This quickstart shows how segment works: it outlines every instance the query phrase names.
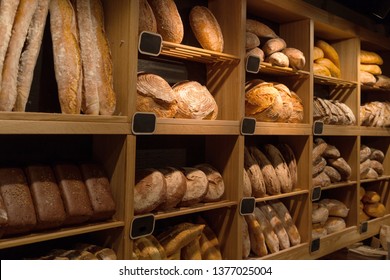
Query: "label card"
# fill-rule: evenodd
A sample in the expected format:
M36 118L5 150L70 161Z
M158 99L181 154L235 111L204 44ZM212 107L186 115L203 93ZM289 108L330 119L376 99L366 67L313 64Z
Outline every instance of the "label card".
M240 204L240 214L244 216L245 215L252 214L254 211L256 202L254 197L243 197Z
M257 56L255 56L249 55L246 60L246 70L247 72L257 74L259 72L260 66L260 58Z
M323 133L324 123L321 121L315 121L313 125L313 134L316 135L322 135Z
M144 31L139 35L139 40L138 49L140 53L152 56L156 56L160 55L162 47L162 38L160 34L158 34L146 31Z
M362 234L367 232L368 230L368 224L365 220L365 222L362 222L360 226L360 233Z
M135 135L143 135L148 134L150 135L154 133L156 126L156 122L157 118L155 114L153 113L141 112L137 112L133 115L132 126L132 133Z
M250 118L246 117L242 119L241 126L240 130L242 135L252 135L255 133L256 125L256 119L252 118Z
M312 190L312 201L318 201L320 199L321 195L321 187L314 187Z
M310 245L310 252L312 253L319 250L320 248L320 238L319 238L312 240L312 241Z
M135 217L134 218L131 223L130 238L133 239L139 238L141 237L151 235L154 231L155 223L155 219L153 214L149 214L141 216Z

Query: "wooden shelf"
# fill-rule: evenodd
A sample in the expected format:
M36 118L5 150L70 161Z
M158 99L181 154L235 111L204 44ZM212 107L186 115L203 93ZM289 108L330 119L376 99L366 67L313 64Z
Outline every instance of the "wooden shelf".
M160 135L166 134L169 135L210 135L208 134L217 135L240 135L240 125L239 121L207 120L198 120L176 119L170 119L158 118L157 120L155 133L153 134Z
M263 197L259 198L256 198L255 201L258 202L266 201L275 200L288 197L292 197L295 196L308 194L310 192L307 190L293 190L292 192L275 195L267 195Z
M390 135L390 127L383 127L385 128L379 127L370 127L360 126L359 129L359 135L364 136L385 136L389 137Z
M287 67L273 66L272 64L265 62L261 62L260 67L259 73L263 74L267 74L281 76L292 76L303 77L307 77L311 74L309 72L301 70L295 70L289 67Z
M125 223L121 221L113 221L109 222L105 222L93 224L79 225L81 226L63 228L51 231L39 233L32 233L32 234L15 237L5 238L0 239L0 249L10 248L13 247L35 243L45 241L56 239L88 233L109 229L123 227Z
M256 128L254 134L257 135L311 135L312 133L312 126L308 124L284 123L259 122L256 123Z
M390 91L390 89L386 89L375 86L361 85L361 92L363 93L368 92L372 92L389 93Z
M361 179L360 182L363 183L368 183L380 181L389 181L390 179L390 175L383 175L376 179Z
M270 254L269 254L263 257L255 257L251 256L247 259L250 260L292 260L305 259L309 251L309 243L305 242L287 249L282 250L276 253Z
M358 136L360 132L360 129L357 125L353 126L333 125L324 125L323 131L322 135L327 136L325 135L334 136Z
M314 75L314 81L316 84L320 84L324 85L341 87L350 88L357 87L358 83L353 81L349 81L333 77L330 77L318 75Z
M338 188L350 186L355 186L357 185L357 181L349 181L347 182L341 182L333 184L330 185L326 187L322 187L321 190L326 190Z

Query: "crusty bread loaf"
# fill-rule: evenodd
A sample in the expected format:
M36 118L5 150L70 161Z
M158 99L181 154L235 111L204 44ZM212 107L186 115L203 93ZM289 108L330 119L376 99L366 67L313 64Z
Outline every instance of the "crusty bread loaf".
M277 147L280 152L285 160L288 166L290 173L292 185L292 189L294 189L298 184L298 168L296 159L293 151L289 144L283 143L279 143L281 144L277 144Z
M0 92L2 91L1 87L2 75L3 70L4 62L11 37L13 24L20 0L2 0L0 3L0 39L2 43L0 45Z
M252 196L257 197L263 197L266 193L266 188L263 174L262 173L261 169L258 163L253 157L249 151L247 147L245 147L244 150L244 167L246 170L249 177L251 183L252 195Z
M313 49L313 61L318 60L316 59L322 58L324 57L324 53L322 49L318 47L314 46Z
M265 240L267 247L271 253L279 252L280 248L279 240L270 223L267 219L266 217L260 209L261 208L255 207L254 212L254 214L256 218L260 225L261 230L264 234Z
M30 25L24 46L24 48L20 58L19 65L19 71L17 81L17 96L15 105L13 109L15 111L25 111L26 106L29 96L33 78L34 73L34 69L37 61L40 50L48 13L49 8L50 0L38 0L38 6L35 12Z
M323 157L327 159L328 158L339 158L341 156L340 152L335 146L328 143L327 142L327 146L325 150L322 154Z
M301 70L305 67L306 61L305 56L302 51L296 48L288 47L281 51L288 57L289 61L289 67L293 68L295 70Z
M317 161L313 164L312 172L312 176L314 177L318 175L319 173L323 172L325 167L326 167L327 162L325 158L321 156L320 156Z
M304 105L302 100L294 91L290 90L291 94L291 101L293 106L293 110L289 119L288 120L289 123L301 123L303 122L304 114Z
M368 157L365 161L361 162L359 168L360 166L360 174L361 176L365 174L367 174L369 167L370 169L370 163L371 161Z
M37 223L36 229L45 229L58 227L66 220L66 214L58 185L53 171L51 167L46 165L30 165L26 167L25 172L28 182L36 213Z
M81 109L82 93L82 67L81 58L77 28L77 23L74 10L69 0L52 0L50 3L50 26L53 44L54 66L58 89L58 94L62 113L67 114L79 114Z
M220 244L215 232L206 224L202 232L199 240L201 256L202 260L222 260L222 257L220 248Z
M144 112L151 112L155 113L157 117L173 118L177 112L177 101L175 98L175 94L174 92L166 80L159 76L154 74L146 73L139 73L137 77L137 90L136 107L137 111Z
M379 176L383 175L384 171L384 167L383 167L382 163L376 160L370 160L370 168L374 169L377 173Z
M275 66L284 67L288 67L289 65L289 60L287 56L284 53L280 52L275 52L268 56L266 56L265 61L271 63L271 65Z
M5 232L5 230L8 224L8 216L7 211L5 206L4 201L1 194L1 190L0 192L0 238L2 237Z
M182 167L181 170L185 176L187 180L187 185L185 194L182 199L178 206L190 206L200 202L204 199L208 191L208 181L207 177L205 173L199 169L191 167Z
M178 109L175 118L198 119L202 119L215 120L218 115L218 106L213 96L209 91L206 86L201 85L198 81L183 81L178 83L177 83L172 87L176 98L178 103Z
M364 71L370 73L374 75L380 75L382 74L382 70L381 67L375 64L360 64L359 69L360 71Z
M267 25L256 20L251 19L247 19L246 22L246 30L255 34L259 37L262 38L276 38L278 37L274 31L268 26Z
M315 42L315 46L321 49L324 53L324 58L327 58L332 61L334 65L338 68L340 68L340 61L339 56L337 52L333 46L327 42L323 40L318 40Z
M369 157L371 160L375 160L381 163L383 163L385 155L384 155L383 151L380 150L372 147L370 148L371 152L369 156Z
M364 203L375 203L380 202L381 198L379 194L375 191L371 191L370 190L366 191L361 200Z
M315 187L319 187L317 186L324 187L329 186L331 184L331 180L329 176L324 172L322 172L312 178L312 186Z
M332 183L335 183L341 181L341 176L339 172L334 168L331 166L327 166L329 165L325 166L324 170L323 170L325 174L329 177Z
M36 213L31 195L23 170L19 168L0 168L0 194L3 199L8 218L7 226L4 235L12 235L30 232L36 225Z
M349 212L349 208L346 205L346 204L339 200L335 199L325 198L326 199L322 199L319 201L319 205L327 208L329 212L329 216L343 217L343 218L347 217Z
M326 149L327 148L327 144L324 140L324 142L318 141L313 148L312 153L312 162L313 164L319 161L320 157L322 157L322 155Z
M241 223L242 227L242 258L244 259L250 256L251 246L250 236L249 232L248 225L244 216L240 216Z
M313 62L313 74L316 75L326 76L330 77L331 75L331 73L327 67L321 64Z
M273 83L275 88L277 89L281 97L283 104L283 108L281 112L279 113L279 117L278 122L287 122L290 118L292 114L294 109L293 106L292 97L290 89L285 85L281 83Z
M386 208L383 203L379 202L375 202L377 203L368 203L364 205L364 211L368 216L376 218L381 217L383 217L386 213Z
M195 238L185 246L181 249L181 260L202 260L202 256L200 248L200 241L199 243L200 236L199 236Z
M224 48L224 41L222 31L220 27L218 22L213 14L207 7L203 6L194 6L191 10L189 16L189 20L191 28L196 38L202 47L205 49L213 51L222 52Z
M258 47L260 45L260 41L259 37L255 34L251 32L247 31L246 34L246 43L245 47L248 51L248 49L252 49Z
M12 111L16 101L17 95L17 82L19 67L19 62L30 24L37 7L38 7L38 0L21 0L16 13L12 30L12 35L10 39L7 53L5 59L2 71L2 75L0 97L0 111Z
M167 193L166 194L166 200L159 205L157 209L160 210L167 210L173 208L178 205L183 198L186 192L187 186L187 180L183 173L179 169L171 167L167 167L158 169L165 177Z
M153 11L157 24L157 29L158 33L162 36L163 40L174 43L181 43L183 39L184 35L184 29L182 21L178 10L174 0L147 0Z
M152 242L151 238L155 239L156 238L152 236L149 236L145 237L141 237L137 239L134 240L134 249L133 249L137 256L139 260L160 260L164 259L164 256L162 256L158 247ZM166 256L165 254L165 258L166 260ZM161 251L164 252L164 250Z
M317 226L312 228L312 232L311 237L313 240L316 239L326 236L328 234L327 229L321 226Z
M147 31L155 33L157 33L157 23L153 11L150 6L147 0L139 0L139 22L138 31L139 35L142 31Z
M208 189L206 194L204 198L203 197L203 202L212 202L219 201L222 197L224 195L225 189L224 181L222 176L218 170L209 164L199 164L194 167L198 169L205 173L208 180Z
M384 75L376 75L376 81L374 85L374 86L385 89L390 89L390 78L388 76Z
M345 159L341 157L337 159L328 159L328 164L329 164L339 171L340 174L342 178L342 180L346 180L350 178L352 173L351 167L349 165L345 160Z
M383 64L383 60L381 56L377 53L372 51L360 50L360 63L365 64L374 64L381 65Z
M360 163L361 163L367 160L368 159L370 159L371 152L371 148L365 145L361 145L360 150Z
M318 203L313 203L312 216L312 224L319 223L323 225L327 220L329 216L329 212L328 208Z
M157 208L160 204L164 202L166 198L166 182L163 174L157 170L152 168L148 168L144 169L140 169L136 170L136 175L134 191L134 214L142 214L150 212Z
M359 71L359 76L360 82L364 85L366 85L373 86L376 82L377 81L374 75L368 72L364 71Z
M326 229L328 234L329 234L340 231L346 228L346 223L344 219L339 217L329 217L324 226L325 230Z
M321 58L316 60L315 63L321 65L325 66L329 71L332 77L339 78L341 78L341 72L339 68L329 59L325 57L326 58Z
M263 232L259 222L256 217L255 214L251 213L253 214L245 215L245 219L247 223L249 232L250 243L250 247L253 253L260 257L264 256L268 254L268 251L267 246L265 240L265 236Z
M248 50L247 49L246 56L246 57L251 56L255 56L259 57L260 61L260 63L263 62L265 58L263 50L258 47L255 47L255 48ZM259 68L260 70L260 66L259 64Z
M274 38L266 41L263 46L262 49L264 52L265 56L269 56L274 53L276 52L280 52L285 49L287 45L285 41L281 38Z

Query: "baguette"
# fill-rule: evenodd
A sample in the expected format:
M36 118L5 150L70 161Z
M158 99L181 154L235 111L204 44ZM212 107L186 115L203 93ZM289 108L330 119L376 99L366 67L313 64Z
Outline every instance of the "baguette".
M58 88L58 94L62 113L67 114L79 114L81 109L82 71L81 57L77 31L77 27L74 10L69 0L52 0L50 4L50 27L52 36L54 60L54 67Z
M33 79L34 70L39 54L40 50L48 13L49 8L50 0L38 0L38 6L32 19L28 32L25 45L25 48L21 55L19 63L19 70L17 82L17 96L15 105L13 109L15 111L25 111L26 105L28 100Z
M10 39L7 53L4 62L2 73L0 100L0 111L12 111L16 101L17 95L17 82L19 66L19 61L23 48L31 21L38 5L38 0L21 0L15 16L14 24L12 30L12 35Z
M206 225L202 232L199 240L200 246L201 258L204 260L222 260L222 256L221 254L219 242L217 237L213 231L210 227Z
M20 0L0 0L0 41L1 41L0 48L0 93L1 91L1 85L4 62L11 37L13 24L17 10Z
M370 73L374 75L380 75L382 74L382 70L381 67L375 64L360 64L359 69L360 71L364 71Z
M315 46L321 49L324 53L324 57L327 58L332 61L337 68L340 68L340 63L339 56L337 52L332 45L322 40L318 40L315 42Z
M375 52L363 50L360 50L360 63L365 64L374 64L381 65L383 64L383 60L381 56Z

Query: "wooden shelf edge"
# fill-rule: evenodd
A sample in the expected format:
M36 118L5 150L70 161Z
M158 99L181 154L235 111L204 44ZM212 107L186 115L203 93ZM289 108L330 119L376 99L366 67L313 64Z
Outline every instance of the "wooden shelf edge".
M307 194L309 193L309 190L299 190L291 192L275 195L266 196L266 197L257 198L255 199L256 203L258 202L274 200L283 198L295 196Z
M324 127L322 135L327 136L325 135L334 136L356 136L360 135L360 128L357 126L352 126L332 125L324 125Z
M4 249L14 247L35 243L45 241L82 234L86 233L99 231L107 229L118 228L122 227L126 224L122 221L112 221L110 222L105 222L94 224L81 225L77 227L69 227L51 231L50 232L34 233L29 234L29 235L0 239L0 249Z
M295 260L304 259L307 254L309 250L309 243L302 243L295 246L280 251L276 253L270 254L267 255L263 257L259 257L251 256L244 260Z
M354 81L350 81L337 78L318 75L314 75L314 83L319 84L337 86L349 88L352 87L356 87L358 84L358 82Z
M361 178L360 183L368 183L372 182L383 181L390 180L390 175L384 175L382 176L381 176L376 179L362 179Z
M390 137L390 127L386 128L376 127L372 127L360 126L360 128L359 135L364 136L383 136Z
M307 135L307 136L312 134L312 126L309 124L276 123L261 122L257 122L255 130L254 135L297 135L302 136Z
M356 186L357 185L357 181L351 181L347 182L343 182L332 184L326 187L322 187L321 190L326 190L338 188L353 186Z
M270 63L266 62L261 62L260 67L259 73L266 74L270 74L286 76L293 76L308 77L310 76L310 72L302 70L295 70L289 67L285 67L275 66Z
M240 121L216 120L198 120L176 119L170 119L158 118L156 124L156 129L154 134L159 135L165 135L163 134L174 135L178 134L181 135L240 135Z

